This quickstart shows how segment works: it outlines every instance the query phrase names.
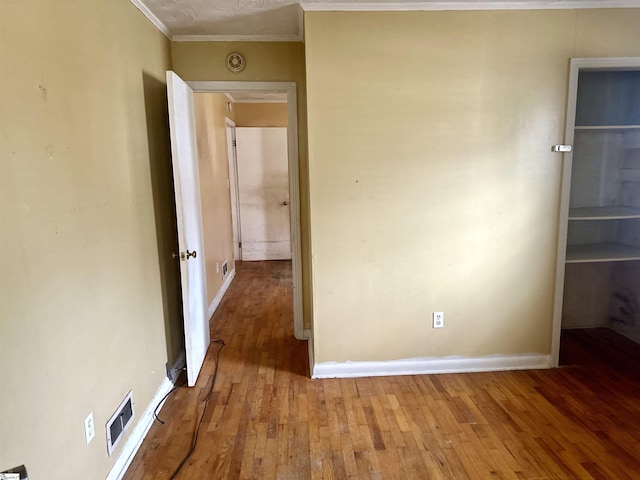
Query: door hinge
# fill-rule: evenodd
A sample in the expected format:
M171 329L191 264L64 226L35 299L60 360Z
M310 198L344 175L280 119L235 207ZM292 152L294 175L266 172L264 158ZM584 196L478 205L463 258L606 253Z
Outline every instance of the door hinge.
M242 248L242 242L239 242L238 244L239 248Z
M232 141L232 146L235 147L237 146L237 143L235 139Z

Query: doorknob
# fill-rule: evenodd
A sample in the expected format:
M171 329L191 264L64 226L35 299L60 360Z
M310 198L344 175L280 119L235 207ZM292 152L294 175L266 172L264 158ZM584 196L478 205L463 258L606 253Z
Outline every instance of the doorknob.
M288 204L288 200L287 202L286 200L282 202L283 207L284 206L287 206Z
M181 251L180 255L176 254L177 253L172 253L172 258L178 258L178 256L179 256L181 260L188 260L190 257L195 258L197 257L197 251L189 252L187 249L186 253Z

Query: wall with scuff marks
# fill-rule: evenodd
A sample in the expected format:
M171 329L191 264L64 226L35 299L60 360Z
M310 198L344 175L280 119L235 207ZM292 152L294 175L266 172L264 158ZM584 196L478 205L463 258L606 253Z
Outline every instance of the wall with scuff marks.
M25 463L32 479L98 479L106 476L132 429L128 431L112 457L107 457L105 424L130 389L133 393L137 421L165 378L165 362L176 360L182 348L177 265L170 257L176 241L167 122L165 70L171 68L170 42L127 0L25 0L0 2L0 261L0 471ZM88 446L84 437L84 417L92 410L97 434Z
M314 333L316 362L379 361L419 357L478 356L498 354L550 354L562 160L549 146L563 142L570 57L640 56L640 9L593 10L430 12L305 12L305 34L309 152L310 225L313 265ZM445 311L444 329L431 329L431 312Z

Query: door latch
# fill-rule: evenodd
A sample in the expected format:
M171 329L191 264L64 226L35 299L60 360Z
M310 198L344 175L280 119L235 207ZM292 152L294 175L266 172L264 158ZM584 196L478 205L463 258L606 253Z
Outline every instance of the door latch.
M560 144L558 145L553 145L551 149L553 152L566 153L572 152L572 145Z

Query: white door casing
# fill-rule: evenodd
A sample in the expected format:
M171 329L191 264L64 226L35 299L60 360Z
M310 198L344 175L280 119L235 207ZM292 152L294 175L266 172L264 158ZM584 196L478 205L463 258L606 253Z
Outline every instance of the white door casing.
M195 122L193 99L193 90L172 71L167 71L167 86L172 157L177 224L185 339L185 351L188 386L194 386L203 363L210 341L210 334L207 313L205 259L201 207Z
M298 158L298 142L297 91L295 82L253 82L231 81L188 81L188 85L196 92L200 93L211 92L227 93L252 91L267 92L282 92L287 94L288 122L288 147L291 231L293 294L294 334L297 339L306 339L303 321L302 275L301 225L300 214L300 186ZM310 350L310 360L313 366L313 357ZM312 339L313 330L308 333ZM310 347L313 342L309 342Z
M225 118L227 145L227 149L229 172L228 182L229 188L231 207L232 229L234 256L235 260L241 260L241 250L239 246L241 241L239 222L240 222L238 192L237 169L236 144L236 125L231 119Z
M282 127L236 127L238 185L239 189L240 233L242 240L242 261L273 260L287 260L291 258L288 167L287 156L287 129Z
M564 292L564 285L569 213L573 152L563 153L558 234L553 317L551 347L551 367L559 367L560 344L562 325L562 312ZM572 58L570 62L570 68L567 100L565 134L564 144L573 145L574 139L576 108L578 85L578 77L581 70L587 70L636 69L640 68L640 57L612 57L610 58Z

